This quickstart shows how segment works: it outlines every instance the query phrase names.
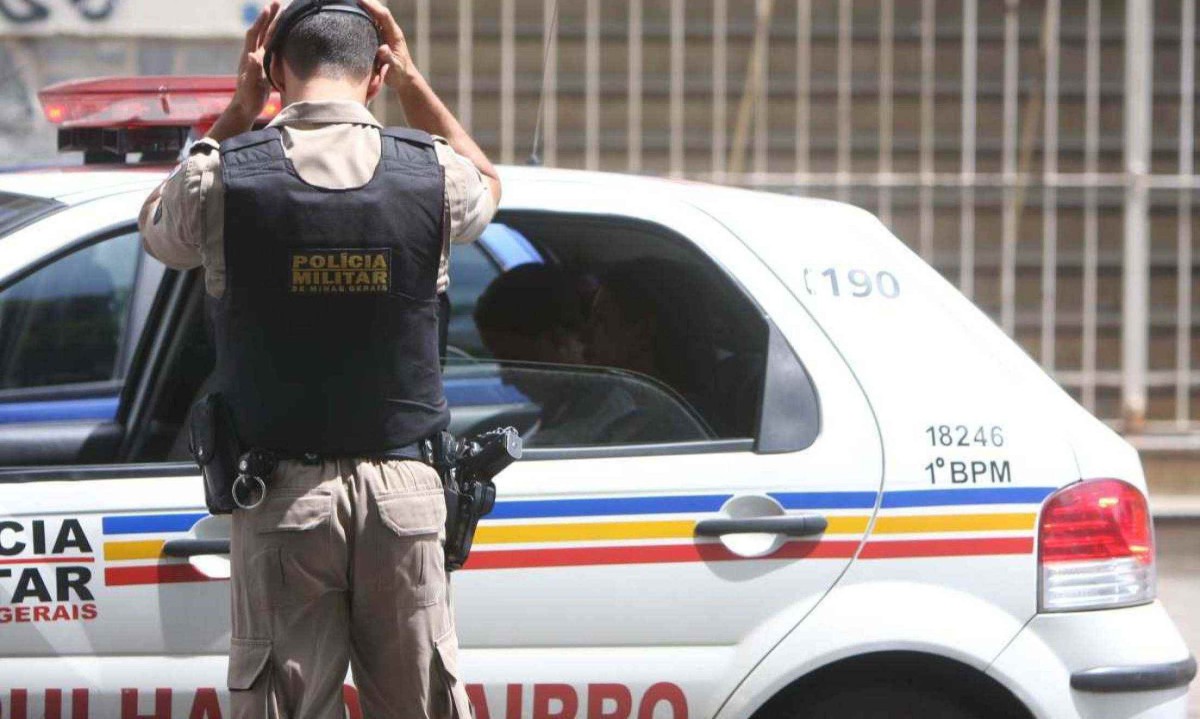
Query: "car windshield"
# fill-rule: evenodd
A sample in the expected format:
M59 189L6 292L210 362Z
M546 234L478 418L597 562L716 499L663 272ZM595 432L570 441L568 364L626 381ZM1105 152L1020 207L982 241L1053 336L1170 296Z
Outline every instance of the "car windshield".
M20 228L65 206L55 200L5 192L0 192L0 238Z

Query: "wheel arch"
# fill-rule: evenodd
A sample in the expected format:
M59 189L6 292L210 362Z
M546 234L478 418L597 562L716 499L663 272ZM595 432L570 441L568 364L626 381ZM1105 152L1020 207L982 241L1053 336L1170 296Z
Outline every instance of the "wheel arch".
M966 663L944 656L926 652L906 650L884 650L846 657L821 666L794 679L768 699L750 715L751 719L790 719L811 698L839 688L856 687L885 679L892 683L901 682L948 693L990 718L1001 719L1033 719L1033 713L1014 693L994 678Z

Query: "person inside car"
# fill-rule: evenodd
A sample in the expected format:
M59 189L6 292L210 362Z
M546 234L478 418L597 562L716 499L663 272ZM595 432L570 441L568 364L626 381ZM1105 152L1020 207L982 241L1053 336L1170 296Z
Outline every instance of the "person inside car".
M498 359L559 365L578 365L584 362L583 332L585 327L584 302L580 283L563 270L540 263L531 263L518 266L500 275L487 287L478 300L474 313L475 320L485 345Z
M666 384L703 412L710 396L714 362L709 318L712 314L705 303L706 293L685 266L673 261L655 258L641 258L616 264L603 273L590 305L584 354L589 364L617 368L654 378Z
M577 414L578 404L572 397L569 367L583 364L584 301L572 277L557 267L531 263L518 266L499 276L486 288L476 304L474 316L482 341L494 357L506 364L501 373L505 382L515 387L539 407L538 415L532 417L526 412L511 413L501 418L488 418L488 424L499 421L517 426L527 446L545 445L555 434L545 425L561 426L567 417Z
M583 334L587 325L583 310L588 281L549 265L529 264L515 268L494 280L481 296L474 312L482 339L498 360L515 363L504 368L504 378L541 407L540 416L530 425L520 428L528 447L585 446L695 440L708 437L703 427L667 392L655 384L625 372L615 373L584 369Z

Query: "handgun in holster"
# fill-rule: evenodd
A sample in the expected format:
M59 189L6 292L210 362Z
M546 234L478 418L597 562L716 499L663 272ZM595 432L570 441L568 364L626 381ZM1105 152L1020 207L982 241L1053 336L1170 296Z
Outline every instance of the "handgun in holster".
M496 429L466 440L457 440L448 432L443 432L430 439L429 461L442 478L447 510L445 555L447 571L455 571L464 565L469 555L479 520L491 512L495 505L496 491L493 478L522 456L522 441L515 429L509 427Z
M229 514L237 507L233 497L233 486L239 474L238 464L242 455L230 410L220 394L212 393L201 398L192 408L189 429L189 450L200 468L203 475L206 505L211 514Z

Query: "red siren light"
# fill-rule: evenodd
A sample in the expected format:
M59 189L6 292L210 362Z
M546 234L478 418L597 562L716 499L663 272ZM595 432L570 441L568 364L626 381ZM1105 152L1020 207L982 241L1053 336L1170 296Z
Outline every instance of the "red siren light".
M43 89L38 95L47 120L63 128L125 129L159 127L205 127L211 125L233 99L237 79L233 76L144 76L140 77L116 77L64 82ZM281 109L279 93L272 93L257 122L268 123Z

